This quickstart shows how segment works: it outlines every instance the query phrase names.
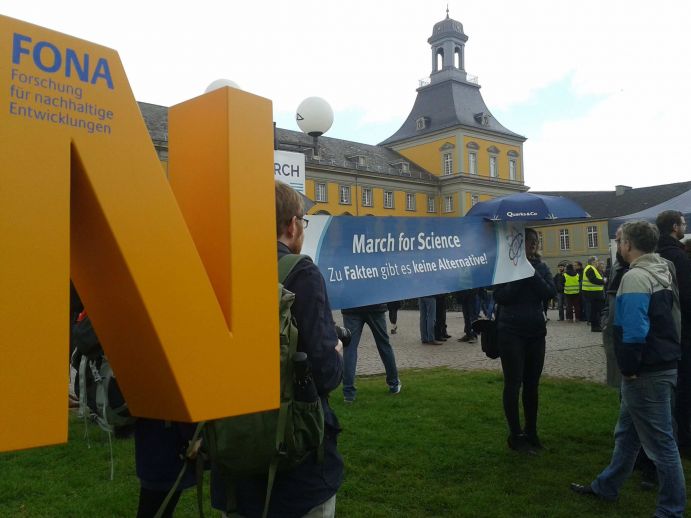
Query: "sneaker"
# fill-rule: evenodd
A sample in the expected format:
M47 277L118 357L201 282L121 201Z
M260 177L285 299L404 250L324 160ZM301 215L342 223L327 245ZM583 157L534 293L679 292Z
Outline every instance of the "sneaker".
M402 386L402 383L399 382L396 386L389 387L389 393L393 395L399 394L401 390Z
M425 345L443 345L443 342L435 341L437 340L429 341L424 341L423 339L422 344Z
M465 334L460 338L456 340L459 342L468 342L472 339L471 338L469 335Z
M390 334L396 334L397 332L397 325L394 325L391 329Z

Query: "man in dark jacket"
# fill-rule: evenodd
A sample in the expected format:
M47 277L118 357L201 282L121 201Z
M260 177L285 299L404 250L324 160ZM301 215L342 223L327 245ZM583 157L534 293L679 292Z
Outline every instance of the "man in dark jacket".
M681 314L681 338L682 356L678 366L678 376L675 407L675 418L677 423L678 443L684 453L688 453L691 448L691 260L686 253L684 244L680 241L684 236L686 228L685 218L681 212L670 210L658 214L656 222L660 235L657 250L660 256L674 263L679 291Z
M388 389L390 394L398 394L402 386L398 377L398 372L394 352L389 340L387 331L385 314L388 306L385 303L346 309L342 310L344 326L351 332L351 340L349 346L345 348L344 356L343 394L345 403L353 403L356 395L355 378L357 361L358 347L364 326L366 323L373 335L379 355L385 368Z
M324 410L325 422L324 453L322 461L316 453L292 470L277 473L272 491L268 516L276 518L298 518L310 513L320 516L334 517L336 493L343 480L343 461L337 450L337 435L340 429L337 417L329 405L328 396L341 383L343 371L342 346L337 336L324 280L318 267L308 257L299 261L283 285L296 296L291 311L299 332L297 350L306 353L311 364L312 374ZM279 259L288 254L299 254L304 240L304 230L307 226L302 200L297 192L281 182L276 182L276 210ZM267 481L266 475L238 481L236 494L239 514L247 518L262 517Z
M580 494L594 496L611 501L617 500L622 486L631 473L641 445L656 465L659 481L657 505L654 516L680 517L684 514L686 499L684 474L673 432L671 405L672 393L677 377L677 364L681 355L680 338L680 318L678 296L668 262L654 252L659 236L657 228L644 220L624 223L618 248L624 260L630 264L630 269L623 277L616 297L614 327L614 346L618 364L623 378L621 389L621 407L615 431L615 445L610 464L589 485L571 484L572 490Z

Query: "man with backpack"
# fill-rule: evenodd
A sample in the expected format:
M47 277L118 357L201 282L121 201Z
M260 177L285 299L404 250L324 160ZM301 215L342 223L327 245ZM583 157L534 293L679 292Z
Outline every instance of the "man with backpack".
M335 516L336 493L343 480L343 461L337 450L337 436L340 430L338 421L328 402L329 393L340 385L343 373L342 346L337 336L324 280L317 266L307 257L303 257L296 264L283 282L283 286L295 295L291 311L298 333L297 351L305 353L310 364L312 378L324 412L324 437L322 447L308 456L305 460L294 468L276 473L269 500L268 517ZM275 182L278 249L278 258L300 253L304 239L304 231L308 224L300 195L286 184ZM264 510L267 485L267 475L260 475L236 480L237 513L246 518L261 517Z

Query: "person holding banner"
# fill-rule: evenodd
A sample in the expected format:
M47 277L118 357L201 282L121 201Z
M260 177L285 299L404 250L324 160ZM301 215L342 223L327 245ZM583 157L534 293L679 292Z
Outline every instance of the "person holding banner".
M504 377L503 406L510 433L507 440L509 448L524 453L535 454L542 446L537 434L538 386L544 363L545 351L546 321L543 311L543 302L557 296L553 278L547 265L541 261L537 252L539 240L536 230L525 228L525 251L528 259L535 270L534 276L496 286L494 296L497 303L497 332L500 355ZM520 424L518 402L521 385L525 425L523 429Z

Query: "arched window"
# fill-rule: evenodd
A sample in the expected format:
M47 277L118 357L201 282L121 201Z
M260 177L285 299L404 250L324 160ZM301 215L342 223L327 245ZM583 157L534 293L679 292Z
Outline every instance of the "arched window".
M460 47L455 47L454 52L454 66L459 69L463 69L462 59L462 55Z
M435 66L435 71L439 71L443 69L444 52L442 48L439 48L436 53Z

